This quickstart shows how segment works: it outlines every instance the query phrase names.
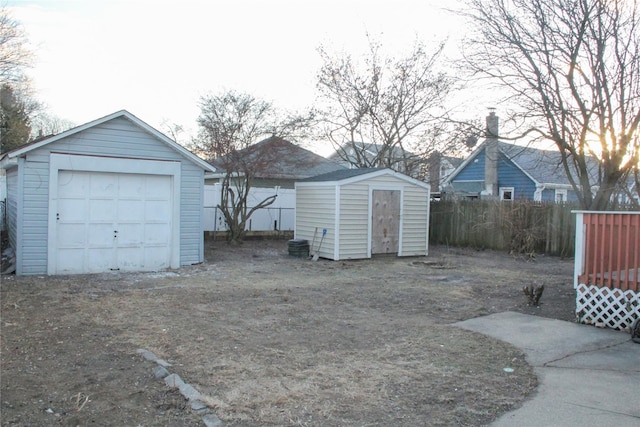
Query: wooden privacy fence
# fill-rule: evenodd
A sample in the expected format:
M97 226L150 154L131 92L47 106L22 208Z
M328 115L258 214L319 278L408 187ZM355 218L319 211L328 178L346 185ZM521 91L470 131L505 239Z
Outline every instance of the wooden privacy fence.
M577 292L576 309L578 320L583 323L593 323L617 329L628 329L640 315L640 237L640 212L598 212L576 211L576 242L574 278L574 286Z
M454 246L465 246L483 249L492 249L527 255L538 253L562 256L573 256L575 240L575 220L571 209L576 207L564 204L523 201L451 200L431 202L430 223L430 242L434 244L444 244Z

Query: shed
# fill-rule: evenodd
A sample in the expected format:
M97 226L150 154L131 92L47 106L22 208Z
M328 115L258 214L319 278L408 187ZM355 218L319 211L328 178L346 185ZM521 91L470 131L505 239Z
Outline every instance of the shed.
M10 245L16 250L16 274L72 274L114 271L153 271L198 263L204 261L203 192L205 171L214 172L215 168L130 113L123 110L53 136L47 137L5 154L0 159L0 166L7 171L7 221Z
M309 240L311 246L310 250L314 255L317 251L320 257L335 260L370 258L378 254L395 254L399 256L426 256L428 252L428 237L430 188L428 184L387 168L365 168L340 170L296 182L296 208L295 239Z

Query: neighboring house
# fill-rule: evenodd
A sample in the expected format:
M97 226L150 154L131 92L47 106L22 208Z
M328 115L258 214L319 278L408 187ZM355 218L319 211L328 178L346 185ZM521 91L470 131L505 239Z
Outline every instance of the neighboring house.
M463 159L445 155L437 151L432 152L428 158L420 156L396 146L389 150L384 145L358 142L350 142L343 145L330 155L328 158L351 169L358 168L373 168L386 167L429 183L433 193L438 193L442 184L449 175L462 163Z
M614 201L618 204L623 205L640 205L640 193L638 189L637 183L634 175L626 181L626 190L622 188L619 188L614 197Z
M214 172L215 168L130 113L123 110L53 136L48 137L5 154L0 159L0 167L7 172L7 217L9 240L16 253L16 274L68 274L119 271L152 271L199 263L204 260L203 193L205 172Z
M261 141L238 152L238 154L246 164L250 166L254 174L249 199L250 207L274 194L278 195L275 202L268 207L254 213L247 227L253 231L280 230L293 230L295 201L294 183L305 178L339 170L345 170L345 167L279 137L274 136ZM212 160L211 164L215 166L218 172L205 178L205 231L225 230L225 226L217 207L220 202L221 183L226 173L224 169L225 158L217 160Z
M341 146L329 156L329 159L334 161L350 169L359 168L389 168L415 178L423 177L426 162L425 159L398 146L391 147L381 144L368 143L351 141L346 143Z
M344 169L346 168L341 165L294 144L280 137L272 136L239 151L237 155L253 172L253 187L270 188L275 186L293 189L295 181L317 175ZM221 179L226 172L224 167L227 158L222 158L209 161L219 172L208 178L208 181Z
M442 192L449 196L473 198L498 198L502 200L523 199L537 201L568 202L578 201L576 195L562 165L561 153L557 151L545 150L511 144L500 141L491 135L498 135L499 118L492 111L487 119L488 138L449 176L443 184ZM590 162L592 173L591 182L597 182L597 161Z
M370 258L374 255L394 254L398 256L427 256L428 250L430 189L428 184L387 168L360 169L342 170L309 178L296 182L296 209L295 238L309 241L311 254L317 253L320 257L336 260Z
M463 163L464 159L456 157L443 155L437 151L432 153L429 159L428 177L427 181L429 182L432 191L431 192L432 197L439 197L443 185L458 167Z

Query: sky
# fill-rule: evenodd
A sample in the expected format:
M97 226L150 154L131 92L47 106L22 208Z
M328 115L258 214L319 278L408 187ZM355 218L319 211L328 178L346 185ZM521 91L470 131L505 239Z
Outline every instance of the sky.
M453 3L434 0L249 0L224 1L219 0L7 0L7 5L25 30L36 59L28 73L32 78L36 99L44 103L51 114L79 125L124 109L166 134L167 124L178 124L185 128L185 137L196 134L200 97L229 90L247 93L273 103L275 107L289 111L301 110L312 105L315 98L316 75L322 64L317 49L322 44L330 51L357 54L365 50L367 32L379 39L387 53L400 56L407 53L417 38L430 46L448 38L449 52L454 52L465 25L441 7Z

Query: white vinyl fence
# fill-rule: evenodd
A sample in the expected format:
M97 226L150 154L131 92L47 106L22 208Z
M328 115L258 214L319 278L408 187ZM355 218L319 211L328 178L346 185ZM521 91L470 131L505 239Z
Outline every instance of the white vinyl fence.
M258 210L253 213L247 224L246 229L250 231L291 231L294 229L295 195L295 189L283 189L276 187L274 188L252 188L249 193L248 200L249 209L272 195L277 194L275 202L267 207ZM221 197L221 184L205 185L204 190L204 207L205 231L227 231L227 226L223 214L217 207L220 203Z

